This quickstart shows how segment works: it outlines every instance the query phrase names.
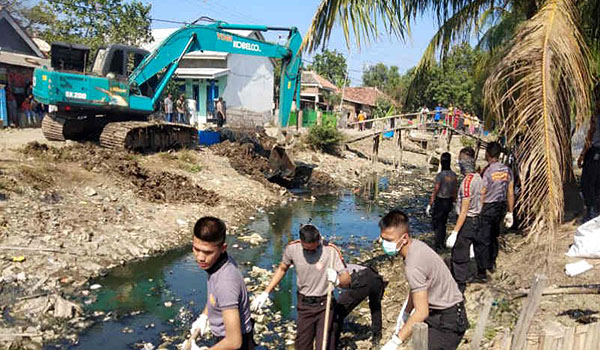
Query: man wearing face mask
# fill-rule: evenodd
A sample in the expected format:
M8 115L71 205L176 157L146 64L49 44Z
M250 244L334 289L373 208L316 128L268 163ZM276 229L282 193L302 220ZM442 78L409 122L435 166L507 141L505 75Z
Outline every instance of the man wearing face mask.
M465 291L468 275L468 264L470 260L470 247L472 243L474 246L479 278L485 278L486 274L485 259L482 259L482 254L486 253L485 247L477 238L479 230L479 215L481 211L481 206L480 195L482 184L482 180L479 174L475 170L475 163L474 159L475 151L470 147L464 147L459 154L459 165L461 173L465 176L460 186L457 204L457 213L459 213L455 228L451 235L457 238L452 250L451 260L452 264L452 273L456 281L461 292Z
M405 275L410 288L410 293L402 317L404 322L397 333L386 343L382 350L397 350L411 336L414 325L419 322L424 322L429 325L428 336L428 350L449 350L457 348L468 326L464 305L464 299L448 268L439 255L424 243L410 237L409 220L406 214L399 210L392 210L381 219L379 223L384 253L393 256L399 254L403 257L405 264Z
M434 189L430 198L429 204L426 209L426 215L432 215L432 224L435 234L435 249L441 252L444 248L444 243L446 236L446 227L448 216L452 209L454 201L456 200L457 188L457 175L450 169L451 157L450 153L446 152L440 156L440 162L442 171L436 175ZM430 211L433 206L433 212Z
M322 345L324 326L325 322L329 322L329 331L327 337L329 350L335 350L335 330L332 326L333 312L330 312L329 320L325 320L325 314L328 288L330 282L335 286L346 288L350 285L351 279L339 249L333 244L322 241L319 230L313 225L307 224L300 227L300 240L289 242L285 249L282 260L271 281L263 293L257 296L251 304L251 310L256 311L265 305L269 294L280 282L291 265L296 267L298 296L297 315L297 330L295 345L295 350L313 350L316 343L316 349L320 350ZM331 305L330 311L334 311L334 305Z

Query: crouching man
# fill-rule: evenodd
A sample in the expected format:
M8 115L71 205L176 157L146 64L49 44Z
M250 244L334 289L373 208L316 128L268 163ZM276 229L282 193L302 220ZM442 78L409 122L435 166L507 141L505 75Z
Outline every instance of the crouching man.
M242 275L235 262L226 252L227 245L226 241L226 227L223 221L214 217L201 217L194 226L193 251L198 266L208 273L207 284L207 301L204 310L192 326L192 334L199 330L201 336L207 333L209 329L218 341L210 350L254 350L253 330L247 290ZM198 349L194 342L191 348Z
M424 322L429 326L428 335L429 350L449 350L457 348L468 326L464 305L463 297L450 271L439 255L426 244L418 240L411 238L410 233L408 216L403 212L398 210L392 210L381 219L379 223L384 253L393 256L399 254L403 257L405 264L405 275L410 288L410 292L402 318L404 322L397 333L386 343L382 350L397 350L411 336L414 325L419 322Z

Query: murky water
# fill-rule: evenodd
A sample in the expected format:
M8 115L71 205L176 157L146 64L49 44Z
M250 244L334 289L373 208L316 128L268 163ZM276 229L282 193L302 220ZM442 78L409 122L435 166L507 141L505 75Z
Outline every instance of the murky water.
M157 346L165 341L168 337L182 334L203 307L206 299L206 273L198 269L189 248L115 269L109 275L94 282L103 286L86 299L88 312L96 314L97 323L80 335L79 345L67 344L48 345L47 349L140 349L143 343L151 343ZM234 235L228 236L229 252L237 261L244 273L254 265L271 270L280 261L285 245L291 240L297 239L299 227L310 220L320 228L326 238L341 247L347 261L354 261L363 249L372 249L374 240L378 237L378 220L390 206L400 206L409 213L422 211L427 199L418 188L413 188L412 193L395 200L380 195L381 191L389 193L391 185L387 179L374 178L371 182L351 193L340 196L324 196L312 199L309 195L287 205L256 213L244 230L248 232L256 232L269 240L257 247L237 241ZM274 307L281 312L284 318L294 318L296 299L295 273L292 268L281 283L279 291L273 294ZM413 233L429 231L428 223L412 221Z

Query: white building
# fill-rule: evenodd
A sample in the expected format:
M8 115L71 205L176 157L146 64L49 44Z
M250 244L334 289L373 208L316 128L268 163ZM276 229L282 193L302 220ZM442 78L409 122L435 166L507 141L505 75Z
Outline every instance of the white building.
M274 82L274 63L270 58L210 51L197 51L185 55L175 73L175 78L185 80L185 92L186 98L195 100L195 111L200 120L211 118L214 107L213 101L220 96L226 101L228 112L238 110L266 116L271 116L274 106L273 92ZM166 29L152 29L153 42L143 47L151 51L178 28L170 28ZM245 30L227 30L236 35L257 39L265 40L260 32Z

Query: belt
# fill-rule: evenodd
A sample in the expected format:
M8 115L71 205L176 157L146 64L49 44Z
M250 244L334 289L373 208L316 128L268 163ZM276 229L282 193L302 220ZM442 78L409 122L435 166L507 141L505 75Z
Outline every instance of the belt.
M326 301L327 297L326 295L324 296L306 296L300 293L296 293L298 294L298 298L303 302L307 304L319 304Z
M450 314L455 313L461 311L461 309L464 309L464 302L460 302L448 308L444 309L429 309L429 313L430 315L443 314Z

